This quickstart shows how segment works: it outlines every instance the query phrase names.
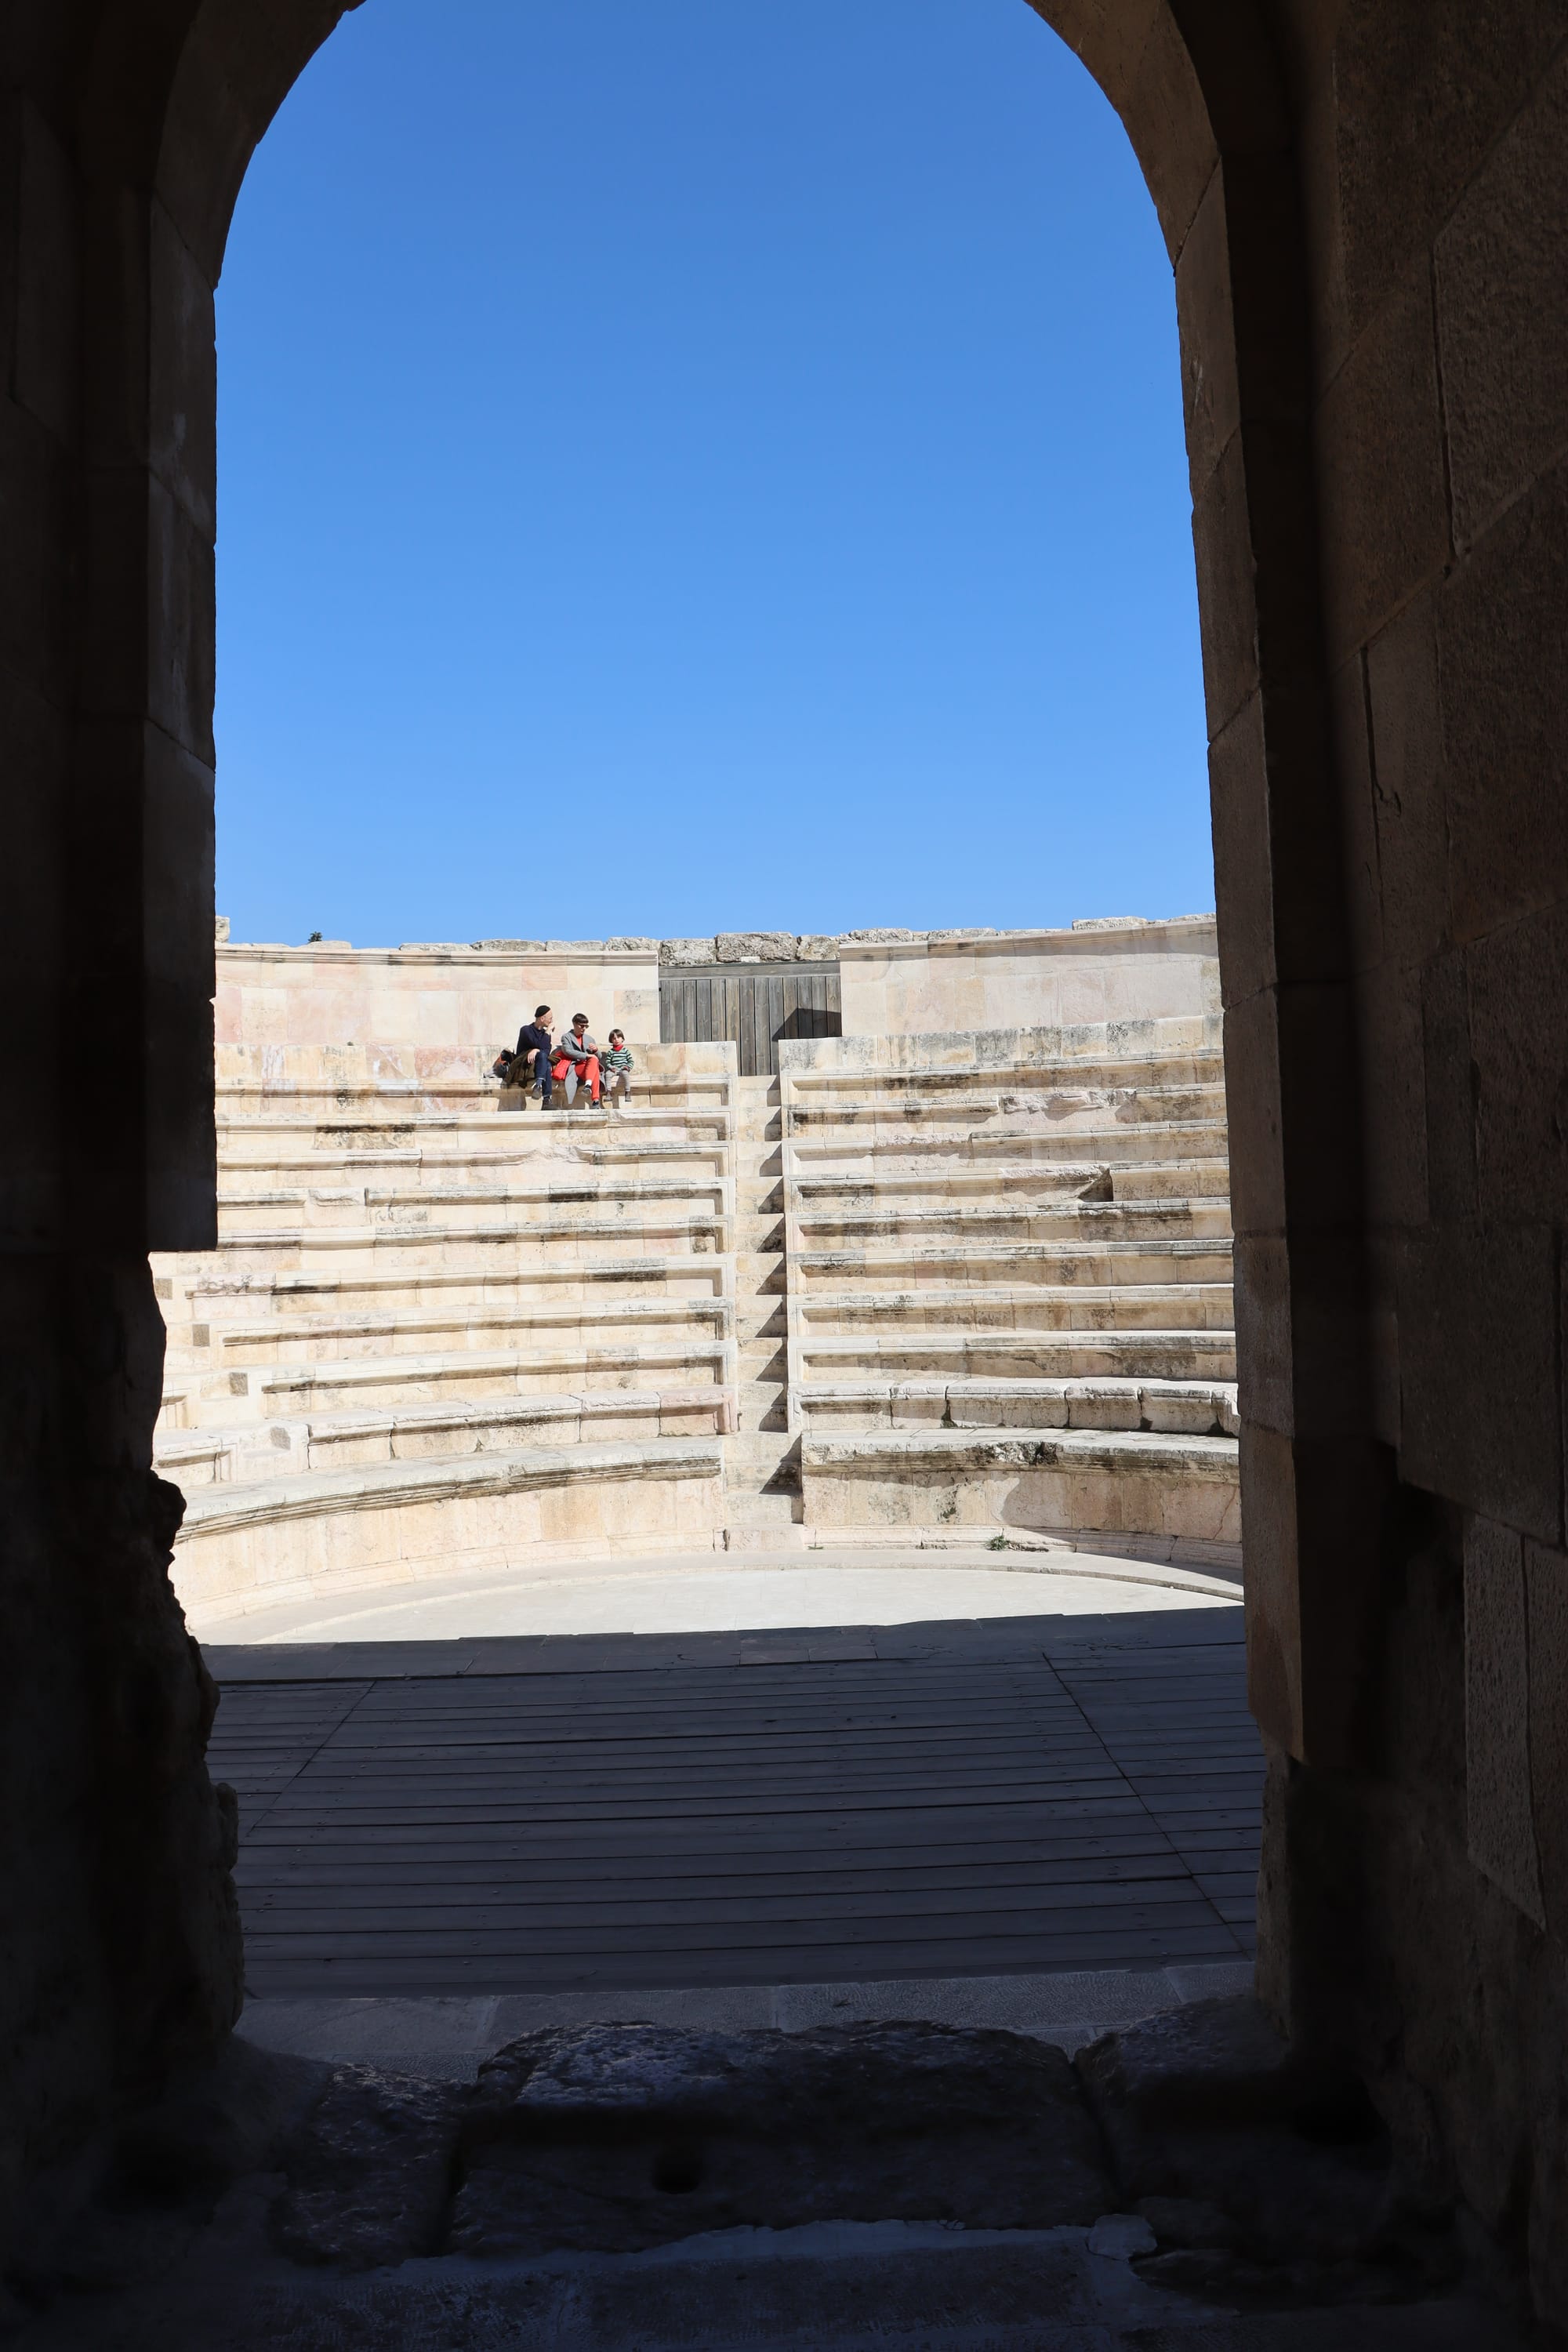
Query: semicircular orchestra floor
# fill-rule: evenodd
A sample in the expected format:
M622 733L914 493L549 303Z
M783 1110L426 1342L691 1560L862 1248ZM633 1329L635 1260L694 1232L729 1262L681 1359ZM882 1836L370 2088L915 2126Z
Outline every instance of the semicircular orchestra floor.
M988 1555L821 1561L623 1561L612 1571L379 1591L198 1630L224 1693L209 1760L241 1797L239 1881L253 1996L605 1995L618 1989L784 1987L1242 1964L1251 1948L1261 1774L1258 1738L1245 1707L1240 1597L1214 1580L1067 1554L1060 1572Z

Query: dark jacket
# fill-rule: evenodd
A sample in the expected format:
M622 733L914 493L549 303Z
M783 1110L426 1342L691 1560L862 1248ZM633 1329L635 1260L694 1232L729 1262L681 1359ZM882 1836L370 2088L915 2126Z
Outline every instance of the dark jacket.
M536 1023L524 1024L520 1030L515 1052L520 1058L531 1049L537 1048L543 1056L549 1059L553 1050L550 1032Z

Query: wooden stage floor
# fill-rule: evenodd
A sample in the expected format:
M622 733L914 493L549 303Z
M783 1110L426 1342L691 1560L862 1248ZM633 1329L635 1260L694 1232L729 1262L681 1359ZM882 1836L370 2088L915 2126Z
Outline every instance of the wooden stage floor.
M1242 1612L1225 1608L740 1634L595 1635L206 1650L224 1693L208 1761L241 1797L240 1888L251 1994L401 1995L791 1983L1129 1968L1242 1958L1251 1952L1262 1764L1243 1691Z

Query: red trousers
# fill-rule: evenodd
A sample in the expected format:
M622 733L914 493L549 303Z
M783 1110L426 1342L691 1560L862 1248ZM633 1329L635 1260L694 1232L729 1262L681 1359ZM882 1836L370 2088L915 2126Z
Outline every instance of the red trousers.
M563 1055L552 1062L552 1080L557 1083L563 1082L574 1066L577 1070L580 1083L585 1082L589 1087L592 1101L598 1103L601 1088L601 1068L597 1056L590 1055L579 1065L570 1057Z

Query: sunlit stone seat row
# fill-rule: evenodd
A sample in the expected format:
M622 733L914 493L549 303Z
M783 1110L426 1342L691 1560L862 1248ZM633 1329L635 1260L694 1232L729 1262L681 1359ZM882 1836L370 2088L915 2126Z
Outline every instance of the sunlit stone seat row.
M476 1053L469 1072L380 1073L363 1051L219 1054L219 1244L216 1253L153 1264L170 1335L157 1462L189 1496L176 1572L187 1598L236 1610L321 1586L424 1575L458 1561L502 1566L521 1550L567 1560L623 1541L649 1548L711 1544L722 1516L722 1438L735 1420L731 1046L644 1048L638 1092L627 1111L552 1107L500 1089Z
M818 1042L783 1049L783 1170L789 1266L790 1412L801 1435L806 1518L840 1535L902 1526L1165 1538L1200 1554L1239 1540L1226 1114L1218 1018L1202 1015L1047 1029Z

